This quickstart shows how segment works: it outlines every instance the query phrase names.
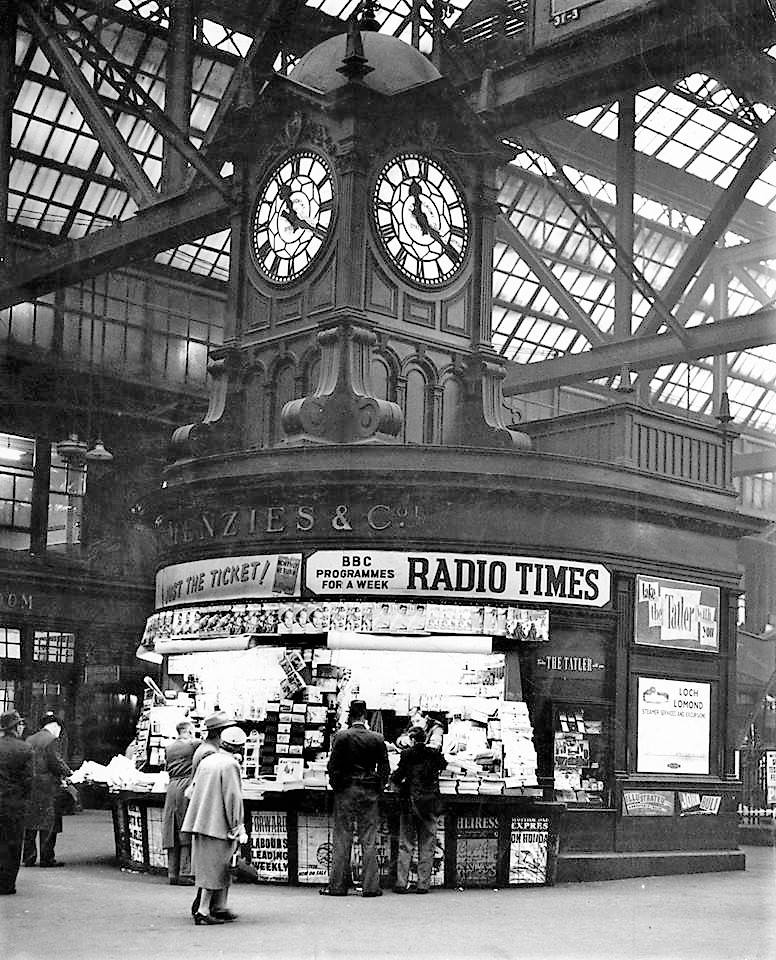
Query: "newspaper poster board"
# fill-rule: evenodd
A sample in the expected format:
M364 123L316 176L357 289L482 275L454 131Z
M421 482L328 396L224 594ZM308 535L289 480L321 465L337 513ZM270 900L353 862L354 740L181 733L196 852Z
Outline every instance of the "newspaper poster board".
M637 772L646 773L708 774L710 770L710 741L711 683L639 676L637 692Z
M333 849L330 820L326 815L298 814L298 827L297 850L298 856L297 879L300 884L328 884Z
M257 871L259 881L287 883L289 878L288 867L288 849L287 816L283 811L262 811L251 812L249 840L250 844L251 862Z
M767 750L765 756L765 775L766 801L767 805L776 804L776 750Z
M497 879L499 821L497 816L459 815L457 819L456 836L456 886L471 887L496 886Z
M550 832L549 817L534 817L512 816L510 827L509 866L508 881L509 885L530 885L547 883L548 873L548 855Z

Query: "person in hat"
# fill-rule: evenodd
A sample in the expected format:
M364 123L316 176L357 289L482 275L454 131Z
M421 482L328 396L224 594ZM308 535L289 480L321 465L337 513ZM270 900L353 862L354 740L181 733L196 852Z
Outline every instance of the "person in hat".
M55 847L57 835L62 832L62 816L58 801L62 781L71 778L72 771L62 758L59 747L60 723L54 712L47 712L41 719L41 729L25 741L33 749L33 779L31 795L27 803L23 860L24 866L34 866L38 855L36 840L40 834L40 867L59 867L64 865L55 859Z
M226 728L233 725L234 720L223 711L218 711L205 719L206 737L198 746L193 755L192 762L192 777L200 763L205 756L216 752L219 748L222 731Z
M190 877L190 846L186 835L180 832L188 803L185 792L191 780L193 757L201 742L195 738L193 721L185 719L176 724L177 738L168 742L165 747L165 767L169 776L162 819L162 844L167 851L168 867L168 880L171 885L190 885L194 882Z
M21 860L24 838L25 808L32 787L33 767L33 749L19 737L23 719L15 709L0 714L0 895L16 894L16 880Z
M337 732L333 738L328 768L329 780L334 793L334 819L333 856L328 887L320 892L330 896L346 896L351 879L350 865L353 836L353 820L357 821L358 833L363 852L362 897L376 897L382 895L376 849L379 818L379 799L390 772L387 750L383 736L368 729L366 703L362 700L353 700L350 705L348 727Z
M231 878L230 862L239 845L248 841L245 829L240 765L236 757L242 753L247 737L238 726L219 727L219 746L201 759L193 779L190 800L181 830L191 835L193 870L198 891L191 909L195 924L213 925L233 921L238 917L226 907Z
M400 796L400 810L399 841L395 893L407 893L412 852L417 839L417 874L416 893L428 893L433 865L439 807L439 774L446 764L446 760L440 751L426 744L426 729L420 725L411 727L409 732L410 746L402 751L398 766L391 778L393 784L398 788Z

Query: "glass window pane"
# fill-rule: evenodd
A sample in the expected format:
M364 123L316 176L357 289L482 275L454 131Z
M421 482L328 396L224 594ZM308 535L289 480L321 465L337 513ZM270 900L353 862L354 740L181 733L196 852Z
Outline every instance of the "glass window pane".
M17 659L21 659L21 632L17 629L0 627L0 658Z

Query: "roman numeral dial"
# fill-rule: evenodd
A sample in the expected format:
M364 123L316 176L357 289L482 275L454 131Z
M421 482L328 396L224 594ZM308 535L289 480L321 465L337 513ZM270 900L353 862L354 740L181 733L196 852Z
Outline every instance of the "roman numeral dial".
M324 157L312 151L297 151L276 164L264 181L256 198L252 222L252 259L260 274L271 283L283 285L294 282L308 270L322 253L333 231L336 211L336 199L332 169Z
M400 274L423 287L440 286L455 278L465 262L470 240L470 223L463 195L450 173L439 163L429 156L405 152L385 164L376 179L372 197L372 217L375 234L385 254Z

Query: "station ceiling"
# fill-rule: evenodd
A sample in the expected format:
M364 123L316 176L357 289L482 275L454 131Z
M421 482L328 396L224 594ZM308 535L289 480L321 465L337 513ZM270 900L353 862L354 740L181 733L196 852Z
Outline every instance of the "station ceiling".
M518 397L546 385L576 382L616 388L630 372L645 382L652 400L700 415L715 415L714 356L727 358L722 369L734 424L767 444L776 433L776 22L754 44L731 24L719 49L680 62L684 70L644 58L629 92L618 88L615 70L592 78L573 103L573 89L553 87L551 57L543 61L529 50L527 0L383 0L374 11L381 28L434 56L462 92L516 150L516 159L504 171L499 200L502 212L494 261L494 347L514 365L505 391ZM157 0L18 1L7 215L9 239L29 250L73 241L55 250L77 275L78 243L100 243L113 251L112 238L152 211L165 175L165 134L160 118L167 97L171 4ZM344 31L344 21L358 9L357 0L199 0L192 53L189 145L193 152L205 148L234 85L229 85L243 57L287 73L305 50L330 34ZM229 272L229 232L214 200L212 218L158 237L155 262L218 286ZM633 249L629 269L634 287L629 331L616 321L618 133L621 110L634 109L635 172ZM40 294L73 277L66 269L48 273L31 259L26 288L6 277L2 305L18 302L24 289ZM675 337L676 350L667 352L652 345L665 333ZM725 12L732 5L710 0L707 7ZM585 57L585 39L568 56ZM92 114L96 104L108 122Z

